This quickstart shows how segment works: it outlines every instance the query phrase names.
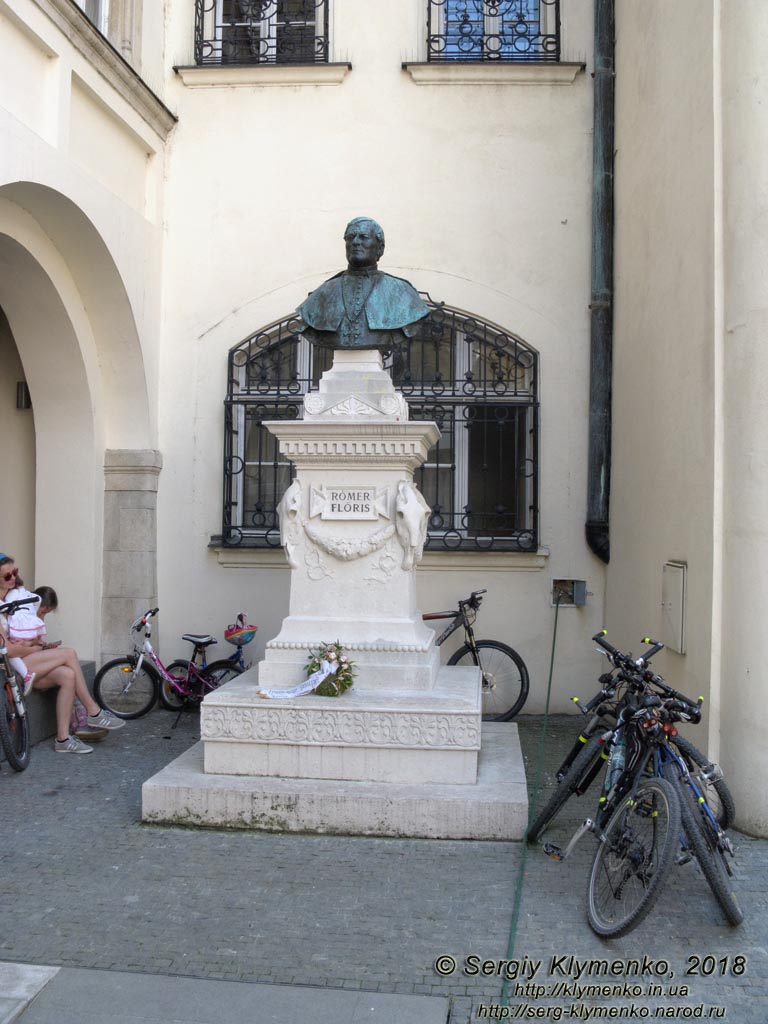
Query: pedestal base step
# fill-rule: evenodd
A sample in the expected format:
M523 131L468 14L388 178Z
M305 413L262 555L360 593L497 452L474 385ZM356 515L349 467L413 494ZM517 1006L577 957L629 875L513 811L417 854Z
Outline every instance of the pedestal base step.
M527 824L528 804L523 760L515 723L483 723L477 785L383 783L216 775L203 773L203 743L199 743L144 783L142 790L142 818L145 822L272 831L451 839L521 840Z

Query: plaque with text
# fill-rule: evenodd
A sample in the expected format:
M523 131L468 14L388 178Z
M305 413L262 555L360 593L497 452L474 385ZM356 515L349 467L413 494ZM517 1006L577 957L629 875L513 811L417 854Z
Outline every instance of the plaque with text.
M330 487L312 488L310 499L310 518L319 515L322 520L376 520L380 515L389 518L387 506L387 488L378 488L373 486Z

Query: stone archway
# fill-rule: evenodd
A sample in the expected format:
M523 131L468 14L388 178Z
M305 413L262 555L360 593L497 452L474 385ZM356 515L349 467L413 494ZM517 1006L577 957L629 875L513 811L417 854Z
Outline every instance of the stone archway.
M159 455L154 449L154 427L147 387L144 356L130 300L113 257L93 223L70 199L50 188L26 181L0 187L0 302L16 346L33 402L35 429L35 579L59 590L61 608L57 630L86 657L100 657L109 644L112 620L119 617L121 640L125 632L125 613L155 597L155 509Z

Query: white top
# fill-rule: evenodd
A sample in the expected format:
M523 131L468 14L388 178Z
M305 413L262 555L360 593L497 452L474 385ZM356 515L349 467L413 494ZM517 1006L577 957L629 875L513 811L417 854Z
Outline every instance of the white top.
M8 630L9 638L16 641L31 640L45 636L46 632L45 622L36 613L41 598L22 587L16 587L7 594L3 603L34 597L38 603L34 605L27 605L17 610L8 621Z

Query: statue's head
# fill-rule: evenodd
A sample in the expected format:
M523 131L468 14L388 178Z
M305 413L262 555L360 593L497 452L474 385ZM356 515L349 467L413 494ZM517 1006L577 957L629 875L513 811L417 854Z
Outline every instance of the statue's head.
M345 229L344 236L348 264L352 267L359 268L375 265L383 254L385 246L384 233L380 225L370 217L359 217L350 221Z

